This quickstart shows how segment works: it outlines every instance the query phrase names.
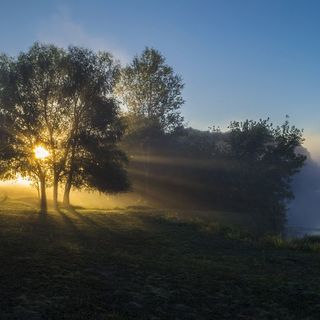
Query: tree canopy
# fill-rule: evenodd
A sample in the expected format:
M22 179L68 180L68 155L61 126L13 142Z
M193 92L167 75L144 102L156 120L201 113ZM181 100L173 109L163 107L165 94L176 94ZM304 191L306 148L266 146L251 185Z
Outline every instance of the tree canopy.
M182 129L177 133L154 138L150 142L150 149L149 160L142 154L137 145L135 150L129 149L133 156L130 171L133 181L133 185L138 192L145 193L145 179L149 179L148 192L145 196L151 201L160 205L164 202L174 207L200 209L215 209L248 214L252 216L253 221L259 221L271 230L280 230L284 226L288 201L294 196L292 191L291 180L304 164L305 156L299 152L299 147L303 141L302 130L290 125L287 119L281 126L274 126L268 119L259 121L247 120L243 122L232 121L227 131L223 132L218 130L204 131L188 128ZM143 170L146 160L149 164L149 175L145 175Z
M147 47L141 55L135 56L131 64L121 69L115 88L115 94L124 106L126 110L126 116L130 133L140 132L146 130L150 132L151 128L162 131L169 132L182 125L183 119L180 113L180 108L183 104L182 91L184 85L180 76L174 73L173 69L167 64L163 55L155 49Z
M41 195L42 211L46 210L45 205L46 201L45 186L53 185L54 193L53 200L57 206L57 198L58 182L66 181L66 187L67 201L71 186L80 185L80 181L84 182L82 186L102 191L123 190L129 187L124 168L126 159L116 145L124 131L120 119L118 107L111 95L114 74L117 67L113 62L111 55L107 53L95 53L90 50L70 46L68 50L61 49L51 45L43 45L36 43L27 52L19 54L16 59L2 55L0 62L0 100L1 134L4 138L1 142L1 162L2 176L9 179L17 172L34 180L41 188ZM106 181L105 185L96 177L101 174L101 167L118 178L118 185ZM45 159L37 159L34 154L34 150L38 145L47 149L50 156ZM90 168L90 179L80 179L76 176L80 171L84 175L85 170ZM96 161L101 155L101 150L108 150L108 161ZM84 140L90 136L91 148L85 148ZM81 168L80 163L87 163Z

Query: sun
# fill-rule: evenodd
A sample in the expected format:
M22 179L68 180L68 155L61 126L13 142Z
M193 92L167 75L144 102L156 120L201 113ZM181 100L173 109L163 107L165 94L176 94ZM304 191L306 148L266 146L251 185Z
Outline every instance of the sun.
M36 146L34 150L35 156L36 159L40 159L40 160L44 159L49 156L49 151L42 146Z

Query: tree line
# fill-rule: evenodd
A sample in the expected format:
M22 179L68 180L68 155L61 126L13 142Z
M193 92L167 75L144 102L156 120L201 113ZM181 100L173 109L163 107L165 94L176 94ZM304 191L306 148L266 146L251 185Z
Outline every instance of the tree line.
M242 122L232 121L227 131L223 132L214 128L206 131L202 131L191 128L182 128L169 134L159 134L148 141L148 147L142 147L125 139L127 152L131 157L129 171L133 184L140 193L152 203L156 203L161 206L174 207L182 209L203 210L217 210L233 212L239 214L244 213L250 216L255 225L264 225L263 229L281 231L286 221L286 214L288 203L294 196L291 183L294 175L298 172L305 162L305 157L299 148L303 140L302 131L295 127L290 125L287 118L281 126L273 125L269 119L255 121L249 119Z
M182 78L167 64L164 56L154 49L148 47L130 63L123 68L109 52L97 52L79 47L59 48L55 46L36 43L27 51L13 58L3 54L0 58L0 171L2 179L12 179L17 172L32 179L40 194L42 212L46 212L46 187L53 186L53 206L58 209L58 196L59 184L64 186L63 203L70 206L70 189L75 188L84 188L108 193L129 190L131 181L132 189L146 197L154 200L169 191L177 195L182 194L194 203L201 203L209 206L268 213L275 224L283 219L287 201L293 197L290 183L293 176L303 165L305 157L296 151L303 141L302 130L290 125L287 119L282 126L275 126L268 120L232 122L224 133L214 127L204 132L186 127L180 110L184 102L182 94L184 84ZM48 149L49 156L42 159L36 158L34 152L36 145Z

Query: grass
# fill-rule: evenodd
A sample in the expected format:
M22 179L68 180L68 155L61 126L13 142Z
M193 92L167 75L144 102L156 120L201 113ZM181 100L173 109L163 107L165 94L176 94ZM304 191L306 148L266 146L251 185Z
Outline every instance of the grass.
M63 210L58 213L51 212L46 216L38 215L28 201L14 201L7 198L0 207L0 319L26 319L30 320L47 319L92 319L96 320L115 319L233 319L298 319L320 319L320 254L308 246L297 245L272 237L260 240L238 230L204 222L198 219L184 219L156 210L135 207L113 210L88 210L81 208L71 211ZM308 242L318 245L317 238Z

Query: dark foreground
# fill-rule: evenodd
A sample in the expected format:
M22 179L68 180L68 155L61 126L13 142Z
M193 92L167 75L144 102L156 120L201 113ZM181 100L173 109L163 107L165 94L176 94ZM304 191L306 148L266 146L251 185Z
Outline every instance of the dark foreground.
M234 239L219 232L205 230L201 224L185 223L149 210L136 209L107 211L79 210L72 212L51 213L46 217L42 217L26 204L5 202L0 210L0 319L87 319L233 319L320 319L320 257L318 253L281 249L270 246L262 246L252 241Z

